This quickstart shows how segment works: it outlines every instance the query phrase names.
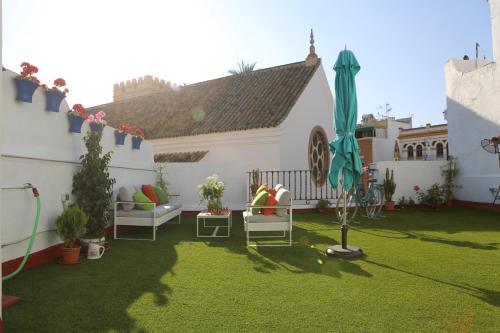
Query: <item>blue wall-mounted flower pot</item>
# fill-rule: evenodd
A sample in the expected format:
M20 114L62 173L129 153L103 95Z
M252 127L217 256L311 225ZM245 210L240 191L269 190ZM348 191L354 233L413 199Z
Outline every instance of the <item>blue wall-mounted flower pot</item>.
M59 112L60 105L65 96L62 92L51 90L47 91L45 91L47 100L46 109L47 111L58 112Z
M69 130L69 132L76 133L81 133L81 128L83 123L85 119L81 117L70 114L69 113L68 117L70 125Z
M143 140L144 139L140 138L134 136L133 138L132 136L132 149L140 149L140 146Z
M102 133L103 129L105 125L93 122L90 122L89 124L91 131L99 133Z
M124 145L124 142L127 135L127 133L123 132L121 132L115 131L115 144L118 145Z
M32 103L32 98L35 91L39 86L39 85L34 82L30 80L25 80L15 78L16 89L17 88L16 100L25 102Z

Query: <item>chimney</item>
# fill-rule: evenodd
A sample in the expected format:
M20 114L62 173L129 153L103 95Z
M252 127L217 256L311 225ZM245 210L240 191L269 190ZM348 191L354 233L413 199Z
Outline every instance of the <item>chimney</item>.
M500 62L500 0L489 0L491 21L492 37L493 61Z
M126 99L150 94L166 90L171 89L170 85L171 84L157 78L154 78L150 75L146 75L146 76L124 82L118 84L114 84L113 91L113 102L120 101Z

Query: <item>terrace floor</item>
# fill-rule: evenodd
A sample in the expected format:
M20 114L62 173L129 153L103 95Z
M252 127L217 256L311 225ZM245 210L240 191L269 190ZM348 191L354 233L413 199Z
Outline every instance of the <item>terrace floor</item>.
M231 239L196 239L194 218L184 218L181 225L161 226L157 242L133 241L111 241L112 250L97 261L84 260L81 265L70 267L54 264L46 264L22 273L4 284L4 293L21 296L21 302L3 312L6 332L221 332L253 331L346 332L500 332L500 218L498 213L461 209L449 209L438 212L405 211L388 214L384 220L372 221L363 219L349 231L349 243L362 247L367 257L352 261L329 258L322 255L326 246L340 242L339 226L330 223L331 216L320 214L296 214L294 228L295 247L247 249L240 219L235 219Z

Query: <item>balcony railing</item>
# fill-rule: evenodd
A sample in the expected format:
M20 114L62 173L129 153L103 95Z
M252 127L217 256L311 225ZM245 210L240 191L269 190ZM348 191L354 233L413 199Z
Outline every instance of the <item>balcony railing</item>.
M293 201L303 201L307 202L322 199L336 199L338 195L337 189L333 189L327 180L318 185L312 178L310 170L268 170L266 171L259 171L260 183L266 182L271 188L278 184L283 184L284 187L290 191ZM252 172L247 172L247 201L250 202L253 198L251 190L252 178Z

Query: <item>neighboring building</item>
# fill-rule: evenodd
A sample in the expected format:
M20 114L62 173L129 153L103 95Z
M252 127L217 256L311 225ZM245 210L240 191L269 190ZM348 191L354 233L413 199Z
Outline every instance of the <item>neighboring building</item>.
M115 127L124 122L143 128L147 139L151 140L157 161L167 162L169 188L172 193L180 193L186 211L200 209L197 187L207 176L216 173L228 184L223 203L231 208L242 209L246 200L248 172L254 169L267 170L313 170L306 187L327 188L327 175L331 159L328 144L334 137L333 97L321 61L315 53L314 40L311 32L310 52L305 61L253 71L245 74L234 75L184 86L174 86L149 78L115 86L115 102L91 108L90 112L106 111L108 122ZM146 82L155 89L143 89ZM127 91L134 93L127 97Z
M395 148L394 154L395 158L398 154L399 160L435 160L446 159L448 155L448 133L447 124L434 125L428 124L426 126L414 128L400 129L397 144Z
M382 161L394 160L394 149L400 128L411 128L412 124L412 117L407 118L397 119L390 117L379 121L370 114L362 116L362 122L358 126L355 133L360 149L361 160L366 164Z
M490 202L494 201L488 188L500 186L500 169L498 163L498 156L490 154L482 149L480 143L482 139L494 137L500 135L500 31L500 0L489 0L491 17L493 44L493 62L485 60L462 60L452 59L446 63L445 69L447 104L446 117L448 122L450 154L458 158L458 164L459 172L455 194L456 198L460 200L476 202Z

